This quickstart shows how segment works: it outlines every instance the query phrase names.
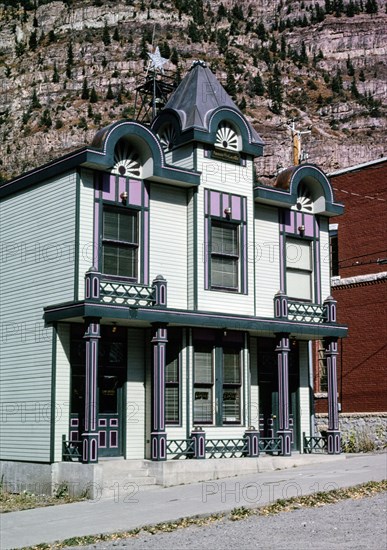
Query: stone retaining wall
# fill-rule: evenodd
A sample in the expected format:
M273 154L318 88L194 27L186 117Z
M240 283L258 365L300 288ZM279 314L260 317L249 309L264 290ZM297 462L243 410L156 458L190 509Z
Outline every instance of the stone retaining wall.
M342 435L343 450L346 452L364 452L376 450L382 450L387 448L387 413L348 413L346 414L340 413L339 418L339 424ZM326 431L328 427L328 415L320 413L315 415L316 434Z

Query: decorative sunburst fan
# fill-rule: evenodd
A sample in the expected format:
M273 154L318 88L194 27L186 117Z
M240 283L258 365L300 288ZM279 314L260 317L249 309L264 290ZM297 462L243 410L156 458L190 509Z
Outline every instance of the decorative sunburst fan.
M164 127L160 134L159 135L159 139L162 147L165 152L169 151L173 148L176 138L176 132L175 128L171 125L167 125L169 126Z
M226 122L224 122L219 125L216 136L215 146L223 148L230 150L237 151L238 149L238 137L234 129Z
M300 184L298 188L298 195L296 205L296 209L300 211L303 211L312 212L313 208L313 202L312 197L310 191L306 185L302 184Z
M125 141L122 141L117 144L114 157L115 164L112 170L113 174L121 175L122 176L141 177L141 166L139 154Z

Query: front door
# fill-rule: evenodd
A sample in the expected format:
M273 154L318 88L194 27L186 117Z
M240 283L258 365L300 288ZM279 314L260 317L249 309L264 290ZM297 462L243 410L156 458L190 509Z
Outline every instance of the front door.
M258 347L258 373L259 395L260 436L267 438L276 437L279 429L278 408L278 375L277 354L275 351L275 339L260 339ZM292 431L292 450L299 449L298 410L299 364L297 347L293 347L289 353L289 415L290 427Z
M101 338L99 342L98 365L97 408L97 425L99 446L98 451L99 457L107 457L122 456L124 452L124 391L127 375L126 330L119 327L101 326ZM73 325L71 333L71 399L70 422L70 440L79 442L84 429L85 393L85 352L84 329L83 325Z

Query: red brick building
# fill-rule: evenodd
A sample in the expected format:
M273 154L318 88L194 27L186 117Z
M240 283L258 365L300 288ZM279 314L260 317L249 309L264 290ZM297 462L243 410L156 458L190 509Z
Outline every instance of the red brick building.
M332 281L332 295L338 303L338 322L348 325L349 330L348 337L340 342L338 369L338 396L341 407L341 419L346 415L369 418L377 416L387 417L387 356L386 352L387 330L386 314L387 290L387 157L345 169L330 174L330 180L338 201L345 204L344 215L330 220L330 229ZM320 354L315 371L315 413L324 413L328 410L325 396L326 385L323 354ZM372 413L385 413L376 415Z

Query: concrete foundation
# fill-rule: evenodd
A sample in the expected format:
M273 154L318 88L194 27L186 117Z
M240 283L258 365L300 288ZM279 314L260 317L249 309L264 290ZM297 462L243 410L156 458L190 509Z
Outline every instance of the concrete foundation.
M19 493L26 490L31 493L53 495L59 491L67 490L70 496L86 496L90 499L97 500L104 498L116 498L118 490L125 496L136 494L138 491L157 486L166 487L220 479L285 469L308 464L315 464L341 459L345 459L345 455L339 456L295 454L289 457L277 457L266 455L255 458L235 458L192 460L173 460L161 462L154 462L147 460L126 460L120 459L104 460L97 464L84 464L76 462L66 462L50 464L40 464L5 461L0 463L0 474L3 478L3 488L8 491Z

